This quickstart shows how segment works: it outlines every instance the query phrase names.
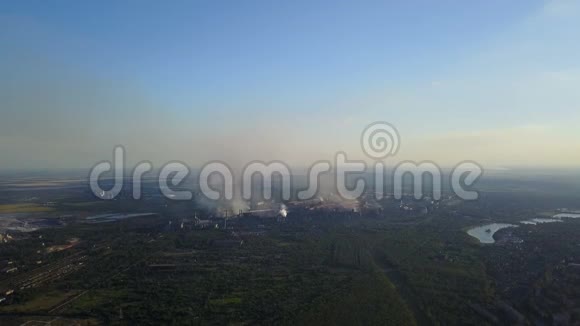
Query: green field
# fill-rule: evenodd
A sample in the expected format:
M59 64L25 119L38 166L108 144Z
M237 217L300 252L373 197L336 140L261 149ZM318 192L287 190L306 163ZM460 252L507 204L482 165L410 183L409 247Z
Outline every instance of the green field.
M30 213L51 212L55 209L51 207L47 207L35 204L4 204L0 206L0 213Z
M18 304L8 305L4 306L0 306L0 312L14 312L12 313L20 312L18 313L27 312L39 312L48 311L56 306L60 303L72 297L80 292L75 290L69 291L50 290L39 294L31 299Z

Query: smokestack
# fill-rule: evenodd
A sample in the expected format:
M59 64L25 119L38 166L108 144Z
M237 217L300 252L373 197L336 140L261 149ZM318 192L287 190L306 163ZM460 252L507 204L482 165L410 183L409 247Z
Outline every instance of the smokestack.
M287 216L288 210L287 212L287 208L283 203L280 208L279 213L283 218L286 218Z

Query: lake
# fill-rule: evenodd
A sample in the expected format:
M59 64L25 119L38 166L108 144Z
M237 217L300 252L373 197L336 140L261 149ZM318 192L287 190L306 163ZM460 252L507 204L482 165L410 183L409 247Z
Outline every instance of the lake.
M559 219L543 218L534 218L534 219L522 221L519 223L530 225L534 225L546 223L560 222L564 222L563 221Z
M580 214L572 213L561 213L553 216L553 218L580 218Z
M482 243L488 244L495 243L493 236L496 232L502 229L512 227L517 227L517 225L504 223L494 223L472 228L467 231L469 235L478 239Z

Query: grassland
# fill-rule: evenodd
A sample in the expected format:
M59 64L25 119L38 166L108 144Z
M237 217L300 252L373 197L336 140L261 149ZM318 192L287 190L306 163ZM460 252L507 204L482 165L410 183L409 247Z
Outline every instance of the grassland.
M4 306L0 306L0 311L5 312L19 313L32 311L39 312L47 312L52 308L56 306L61 302L76 295L79 291L72 290L72 291L49 290L40 294L41 295L36 296L30 300L24 301L23 303Z
M32 213L51 212L55 209L51 207L40 206L42 205L34 204L27 203L25 204L4 204L0 205L0 214L13 213Z

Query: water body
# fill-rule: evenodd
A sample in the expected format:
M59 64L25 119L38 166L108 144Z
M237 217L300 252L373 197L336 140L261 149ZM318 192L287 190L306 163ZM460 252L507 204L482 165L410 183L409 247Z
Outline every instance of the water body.
M510 224L504 223L493 223L485 225L471 228L466 232L471 236L475 237L482 243L490 244L491 243L495 243L493 236L496 232L504 228L513 227L517 227L517 225ZM520 221L521 224L531 225L535 225L547 223L564 222L563 218L580 218L580 213L561 213L555 215L551 218L535 218L528 220Z
M496 232L502 229L512 227L517 227L517 225L504 223L494 223L472 228L467 231L469 235L478 239L482 243L488 244L495 243L493 236Z
M580 214L574 213L561 213L553 216L553 218L580 218Z
M144 213L124 214L119 214L116 213L112 214L104 214L92 216L85 218L88 220L119 220L126 219L134 217L139 217L155 215L154 213Z
M534 219L522 221L520 222L521 224L534 225L546 223L560 222L564 222L560 219L544 218L534 218Z

